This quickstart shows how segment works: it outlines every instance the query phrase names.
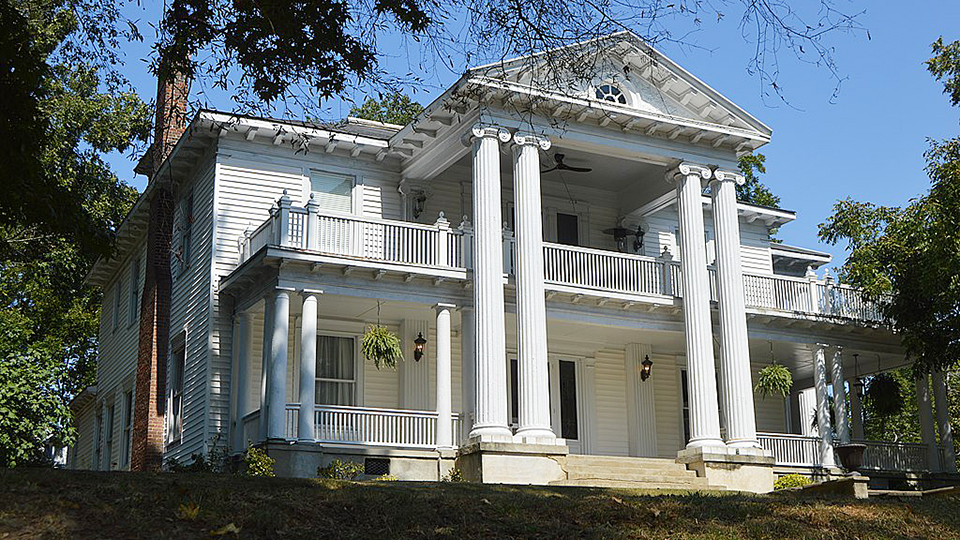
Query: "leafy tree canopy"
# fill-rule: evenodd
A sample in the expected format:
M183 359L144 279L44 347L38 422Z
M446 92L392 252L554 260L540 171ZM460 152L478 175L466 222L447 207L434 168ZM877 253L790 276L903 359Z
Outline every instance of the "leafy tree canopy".
M941 141L931 139L925 155L931 188L925 195L912 200L905 206L881 206L848 198L836 203L831 216L820 227L819 238L832 244L845 241L849 255L841 270L841 278L864 289L880 301L884 313L899 332L917 371L956 367L960 354L960 137ZM941 38L932 46L934 57L926 63L929 71L944 84L944 89L955 105L959 104L954 97L960 77L960 41L944 46Z
M745 154L739 158L739 168L745 179L744 184L737 187L737 199L743 202L775 208L779 208L781 199L772 193L768 187L760 181L759 174L765 174L765 155L759 154Z
M136 191L120 182L103 159L105 152L126 150L147 138L150 125L149 108L134 94L124 90L122 80L98 63L109 53L113 26L108 19L87 22L82 32L76 13L84 8L93 12L94 3L80 5L70 1L18 0L14 6L7 0L0 0L4 28L16 34L18 55L0 60L14 64L12 77L0 77L5 96L13 97L12 109L25 114L0 120L0 129L7 138L3 146L3 167L22 162L36 168L19 177L10 172L1 205L21 205L14 211L0 210L0 434L0 466L13 466L37 459L45 439L58 445L70 442L73 434L67 402L94 379L101 294L82 282L97 257L109 252L113 233L137 197ZM114 13L107 6L98 13L108 18Z
M350 115L355 117L403 126L410 122L424 109L422 105L414 101L407 95L399 92L395 92L381 97L380 101L368 96L362 105L351 108Z

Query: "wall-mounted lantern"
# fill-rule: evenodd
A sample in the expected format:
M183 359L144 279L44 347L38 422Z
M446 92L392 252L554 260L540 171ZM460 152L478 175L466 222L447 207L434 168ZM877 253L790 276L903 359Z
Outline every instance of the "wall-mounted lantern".
M634 253L641 253L643 246L643 241L645 233L641 226L638 225L637 230L634 234L635 238L633 245Z
M424 352L424 345L426 344L427 340L422 336L422 332L418 332L418 337L414 341L415 345L414 354L414 359L419 362L423 356Z
M653 363L650 359L649 355L645 355L645 359L641 364L641 368L640 377L642 382L646 381L651 375Z
M617 247L617 252L626 252L626 238L631 232L627 229L619 225L615 227L603 230L603 234L609 234L613 236Z
M419 218L423 212L425 207L425 203L427 199L426 193L423 190L417 191L413 202L413 215L415 219Z

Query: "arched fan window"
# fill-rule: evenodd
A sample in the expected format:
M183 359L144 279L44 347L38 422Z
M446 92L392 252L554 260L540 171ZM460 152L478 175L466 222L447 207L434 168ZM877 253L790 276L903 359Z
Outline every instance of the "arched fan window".
M596 87L595 93L597 100L604 100L620 104L627 105L627 100L625 94L616 86L609 84L603 84Z

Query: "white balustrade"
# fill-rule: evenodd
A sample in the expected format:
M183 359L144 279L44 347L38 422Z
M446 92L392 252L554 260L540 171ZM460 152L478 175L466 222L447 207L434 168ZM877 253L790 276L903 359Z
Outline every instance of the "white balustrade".
M746 304L751 307L810 313L811 309L809 281L803 279L769 275L744 274L744 289Z
M436 435L437 415L436 411L424 411L338 406L317 406L315 411L316 419L316 442L360 445L432 448L436 446ZM451 426L455 444L459 443L461 432L459 416L454 413ZM296 436L288 432L288 437Z
M285 409L284 433L287 439L297 439L299 433L298 426L299 422L300 406L298 403L287 403Z
M763 449L772 453L778 465L804 467L817 467L822 463L819 437L814 437L789 434L767 433L758 433L758 439Z
M246 446L251 444L260 442L259 431L259 425L260 411L256 410L242 417L241 424L243 445ZM235 448L234 451L241 451L245 448Z
M662 261L654 258L603 250L549 243L544 243L544 260L545 280L550 283L573 286L607 292L617 292L630 294L659 295L664 294Z

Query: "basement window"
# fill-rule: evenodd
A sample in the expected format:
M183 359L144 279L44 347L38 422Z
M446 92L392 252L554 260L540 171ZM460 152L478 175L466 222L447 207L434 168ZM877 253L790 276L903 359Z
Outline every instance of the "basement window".
M390 460L386 458L365 458L364 463L364 474L370 476L381 476L390 474Z

